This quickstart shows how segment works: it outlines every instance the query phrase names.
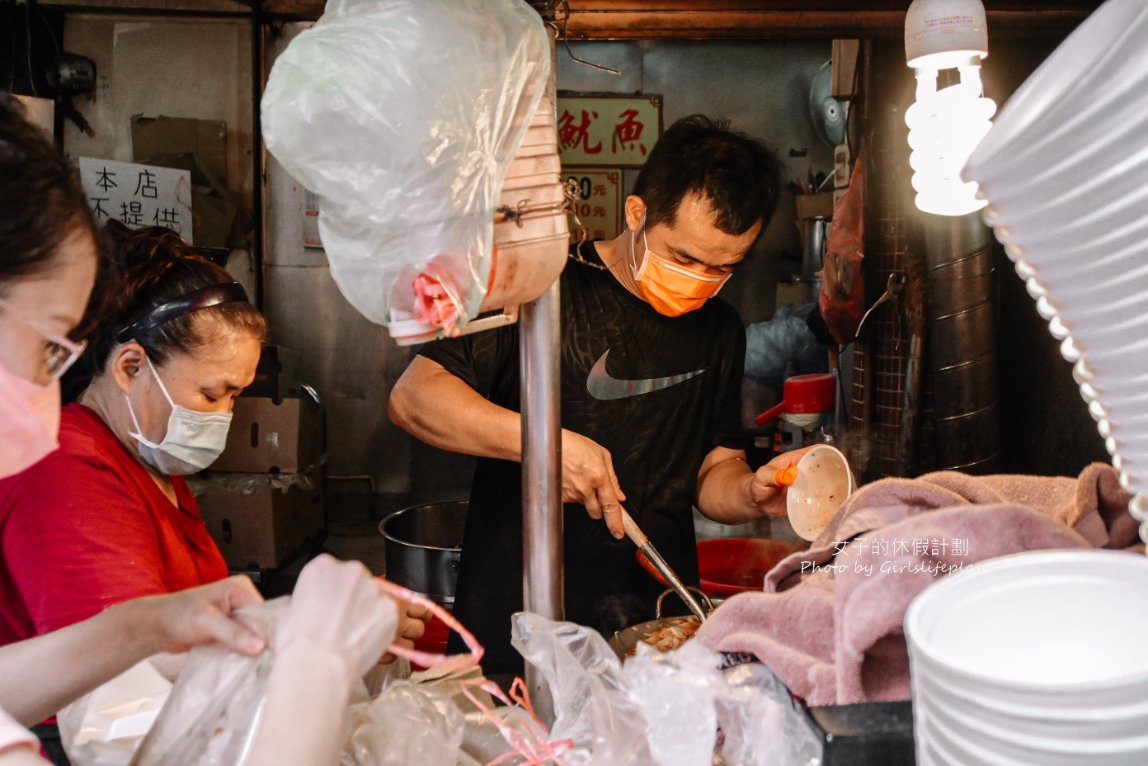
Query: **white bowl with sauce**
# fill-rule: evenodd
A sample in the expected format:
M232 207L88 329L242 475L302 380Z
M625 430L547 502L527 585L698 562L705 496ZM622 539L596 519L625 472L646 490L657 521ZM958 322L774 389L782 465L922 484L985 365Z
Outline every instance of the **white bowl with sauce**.
M809 541L815 540L827 526L839 508L857 487L845 455L837 449L829 445L816 445L797 462L798 474L787 493L787 515L792 528L802 538Z

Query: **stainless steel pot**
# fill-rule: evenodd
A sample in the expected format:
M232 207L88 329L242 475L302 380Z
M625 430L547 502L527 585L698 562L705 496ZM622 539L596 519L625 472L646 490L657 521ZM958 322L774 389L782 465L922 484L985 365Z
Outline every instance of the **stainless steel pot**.
M448 607L453 607L468 501L460 500L414 506L392 512L380 522L379 529L385 540L386 575L389 580L424 595Z

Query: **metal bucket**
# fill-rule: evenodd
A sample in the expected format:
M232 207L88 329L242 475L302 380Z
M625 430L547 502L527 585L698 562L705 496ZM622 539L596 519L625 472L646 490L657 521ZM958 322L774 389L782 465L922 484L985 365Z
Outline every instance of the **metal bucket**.
M428 597L449 608L453 607L468 501L460 500L414 506L392 512L380 522L379 529L385 540L386 576L389 580Z

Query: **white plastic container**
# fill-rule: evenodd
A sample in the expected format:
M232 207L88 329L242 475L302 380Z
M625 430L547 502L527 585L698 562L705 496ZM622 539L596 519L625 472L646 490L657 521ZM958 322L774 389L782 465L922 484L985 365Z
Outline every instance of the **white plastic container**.
M1148 764L1148 560L1138 554L1098 550L1052 550L1019 553L982 562L932 584L909 605L904 622L910 660L918 761L922 764Z

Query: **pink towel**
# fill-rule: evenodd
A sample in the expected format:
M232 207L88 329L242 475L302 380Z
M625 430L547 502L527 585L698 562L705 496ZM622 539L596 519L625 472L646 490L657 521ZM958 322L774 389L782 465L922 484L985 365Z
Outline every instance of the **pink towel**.
M858 489L811 548L783 559L767 576L764 593L742 593L726 601L698 631L697 639L716 650L753 653L811 706L908 699L910 695L907 652L902 627L904 613L911 600L935 579L983 560L1020 551L1053 548L1126 547L1136 542L1136 523L1127 512L1128 494L1119 487L1118 474L1110 465L1092 464L1077 479L1006 475L977 477L955 472L938 472L915 479L884 479Z

